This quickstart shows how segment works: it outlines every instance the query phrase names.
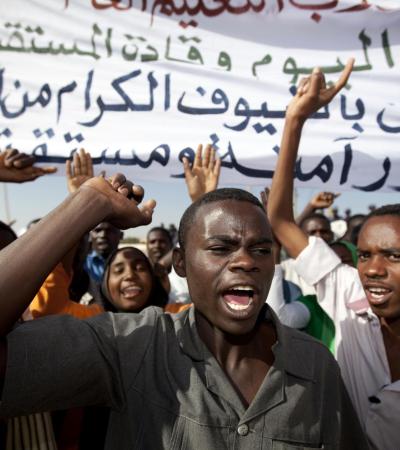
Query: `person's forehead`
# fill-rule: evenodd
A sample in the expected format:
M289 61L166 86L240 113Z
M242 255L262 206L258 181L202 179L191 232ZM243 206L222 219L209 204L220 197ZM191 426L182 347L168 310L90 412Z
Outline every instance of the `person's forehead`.
M210 234L214 233L229 234L245 230L247 234L253 233L258 234L262 233L264 238L272 235L266 214L261 208L249 202L236 200L222 200L202 205L196 212L189 234L205 233Z
M361 229L359 236L358 246L362 247L367 245L372 246L376 246L382 248L400 248L400 216L385 215L383 216L378 216L372 217L365 222Z
M330 225L328 220L323 218L317 218L319 217L315 218L312 218L306 221L304 225L305 228L308 229L317 228L322 229L320 228L326 229L330 229Z
M117 229L110 224L106 222L102 222L96 226L93 230L93 231L110 230Z
M154 230L149 233L148 240L160 239L164 240L168 240L168 236L166 232L159 230Z
M146 261L146 257L145 256L140 250L132 248L128 248L130 249L123 249L117 252L111 264L115 264L120 262L137 260L141 260Z

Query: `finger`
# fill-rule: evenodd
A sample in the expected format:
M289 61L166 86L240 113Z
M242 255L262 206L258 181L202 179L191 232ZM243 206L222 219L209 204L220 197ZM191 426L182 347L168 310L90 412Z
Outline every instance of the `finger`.
M87 152L86 155L87 173L87 174L89 177L93 177L94 175L93 168L93 164L91 154Z
M156 201L152 199L150 199L145 202L139 209L141 213L142 219L142 224L145 225L151 223L154 210L156 206Z
M323 75L319 67L317 67L313 69L310 80L310 85L308 91L308 93L312 96L316 97L319 95L321 88L323 80Z
M302 94L306 92L307 88L309 83L310 77L303 77L300 81L297 88L296 95L301 96Z
M202 167L202 144L199 144L195 154L195 157L193 167Z
M56 173L58 169L56 169L58 168L53 166L49 166L47 167L40 167L40 168L44 175L45 174L49 174Z
M80 164L81 175L87 175L88 168L87 167L87 162L85 150L82 147L79 152L79 156Z
M220 175L221 169L221 165L222 163L220 158L216 158L214 166L213 171L214 176L216 176L218 181Z
M354 58L350 58L347 62L338 81L337 81L333 87L334 93L335 96L346 84L352 72L355 60Z
M19 154L19 151L16 149L9 149L4 152L4 166L8 168L10 168L14 165L13 164L14 159L12 158Z
M75 177L81 175L81 167L79 154L76 151L73 155L73 172Z
M72 177L72 165L71 160L67 160L66 163L66 177L67 179L71 179Z
M21 153L12 157L12 166L18 169L21 169L29 167L33 165L34 163L36 158L32 155L27 155L23 153Z
M260 194L261 200L264 207L266 206L266 196L264 191L261 191Z
M209 168L210 163L211 159L211 155L212 149L210 144L207 144L205 149L205 153L203 159L203 167L208 168Z
M132 194L132 198L138 203L139 203L143 200L144 194L144 189L142 186L138 185L133 185L131 189Z
M188 158L184 157L182 160L184 171L185 176L186 180L190 180L193 179L193 175L192 172Z
M133 184L131 181L127 180L119 186L117 190L119 193L125 196L130 199L134 198L133 197Z
M108 179L112 187L116 190L126 182L126 178L123 174L119 173L118 173Z
M262 191L262 199L264 207L266 207L267 206L270 190L267 186L266 188L265 186L264 191Z
M217 157L216 151L213 147L209 146L211 147L210 158L209 168L214 174L214 169L218 158Z

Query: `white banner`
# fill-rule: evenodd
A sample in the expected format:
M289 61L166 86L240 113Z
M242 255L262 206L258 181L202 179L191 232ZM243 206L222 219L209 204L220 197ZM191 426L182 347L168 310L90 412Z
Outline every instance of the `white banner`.
M348 58L354 56L357 63L347 87L327 108L319 112L306 125L296 171L297 185L336 190L357 189L368 191L400 189L400 9L397 1L331 0L104 0L3 0L0 5L0 148L13 147L35 154L40 161L61 164L82 146L91 153L97 166L111 174L119 169L109 164L120 164L133 179L166 181L182 177L182 156L192 158L198 143L213 143L223 161L221 184L269 184L276 162L285 111L299 79L318 64L329 79L336 80Z

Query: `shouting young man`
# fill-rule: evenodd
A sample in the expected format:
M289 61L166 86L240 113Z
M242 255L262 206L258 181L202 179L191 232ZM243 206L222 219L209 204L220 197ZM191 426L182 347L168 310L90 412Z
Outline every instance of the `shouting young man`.
M371 448L382 450L400 449L400 310L400 205L387 206L374 211L366 218L358 239L358 249L359 253L358 270L344 264L321 238L308 236L295 222L292 209L293 179L287 174L293 174L302 128L307 118L330 101L340 88L344 86L351 72L353 61L349 61L338 83L330 88L326 87L323 75L317 68L309 78L303 80L296 95L287 109L286 120L278 162L269 196L268 213L274 233L292 257L296 258L295 267L299 275L316 288L317 297L321 305L334 321L336 328L335 342L337 359L348 391L368 437Z

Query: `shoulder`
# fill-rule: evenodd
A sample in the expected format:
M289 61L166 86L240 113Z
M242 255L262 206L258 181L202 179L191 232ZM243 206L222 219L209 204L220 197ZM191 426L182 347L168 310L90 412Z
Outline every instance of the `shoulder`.
M287 367L291 373L315 381L328 378L332 377L336 379L340 371L339 367L334 357L327 347L321 342L305 333L295 329L282 325L283 342L286 347L284 351L287 361Z

